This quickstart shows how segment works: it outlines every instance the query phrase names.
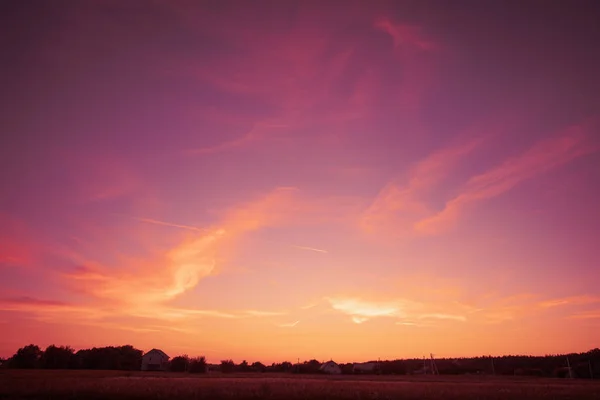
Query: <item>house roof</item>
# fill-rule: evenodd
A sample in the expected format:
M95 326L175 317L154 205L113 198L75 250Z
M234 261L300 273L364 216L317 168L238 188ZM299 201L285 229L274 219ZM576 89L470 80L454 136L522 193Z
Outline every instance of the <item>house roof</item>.
M327 366L337 366L339 365L335 362L331 360L332 361L328 361L322 364L320 368L323 368Z
M153 348L143 355L145 356L152 353L156 353L163 357L170 358L166 353L159 349Z

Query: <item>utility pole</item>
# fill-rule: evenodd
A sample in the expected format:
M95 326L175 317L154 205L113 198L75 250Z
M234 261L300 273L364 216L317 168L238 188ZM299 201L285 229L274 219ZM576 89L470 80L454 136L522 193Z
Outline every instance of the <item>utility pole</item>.
M492 356L490 356L491 360L492 372L493 375L495 375L495 371L494 360Z
M438 372L437 366L435 362L434 357L432 353L430 353L430 357L431 361L430 361L432 372L432 374L437 375L439 375L439 370Z

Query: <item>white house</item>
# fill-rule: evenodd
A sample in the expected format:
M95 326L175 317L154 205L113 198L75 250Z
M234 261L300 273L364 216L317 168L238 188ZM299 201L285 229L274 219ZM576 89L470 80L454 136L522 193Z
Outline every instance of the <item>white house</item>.
M341 368L338 364L333 361L328 361L321 365L322 366L318 369L322 372L329 374L341 374Z
M164 371L168 369L169 356L161 350L157 349L153 349L145 353L142 357L142 363L141 370L146 371Z
M377 362L366 362L362 363L354 363L353 366L353 373L358 373L369 374L374 373L378 371L379 366Z

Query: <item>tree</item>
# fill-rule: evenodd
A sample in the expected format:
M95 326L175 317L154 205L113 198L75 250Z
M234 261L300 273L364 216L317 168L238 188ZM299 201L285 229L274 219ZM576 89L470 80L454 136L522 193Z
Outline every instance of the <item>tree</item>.
M255 372L265 372L266 368L266 366L260 362L254 362L251 366L251 370Z
M250 367L246 360L243 360L238 366L239 371L242 372L248 372L250 371Z
M127 344L126 346L116 347L111 346L107 347L79 350L75 355L75 363L78 368L100 370L98 369L113 370L139 370L141 366L143 352Z
M224 373L229 373L234 372L235 367L235 363L231 360L222 360L221 363L221 372Z
M38 367L42 353L41 349L36 345L31 344L21 348L14 354L10 360L9 365L10 368L32 369Z
M173 372L184 372L188 370L190 361L188 356L186 355L181 355L183 356L178 356L173 358L170 363L170 370Z
M192 373L206 373L207 371L207 365L206 360L204 356L200 356L202 357L196 357L189 360L188 372Z
M118 362L118 369L125 370L140 370L142 362L143 351L135 348L130 345L124 345L116 348L117 352Z
M54 345L49 345L46 349L41 356L40 363L42 368L49 369L66 369L72 367L72 359L74 356L74 350L68 346L64 347L62 346L58 347Z

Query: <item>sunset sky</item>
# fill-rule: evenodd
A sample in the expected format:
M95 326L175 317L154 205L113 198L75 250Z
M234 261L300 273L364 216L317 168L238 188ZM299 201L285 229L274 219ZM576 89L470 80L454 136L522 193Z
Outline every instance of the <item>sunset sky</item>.
M224 359L270 362L312 359L346 361L419 357L433 353L440 357L577 352L600 346L600 55L600 12L595 1L245 1L3 1L0 7L0 356L7 357L26 344L85 347L131 344L145 351L157 346L170 355L205 355L211 363Z

